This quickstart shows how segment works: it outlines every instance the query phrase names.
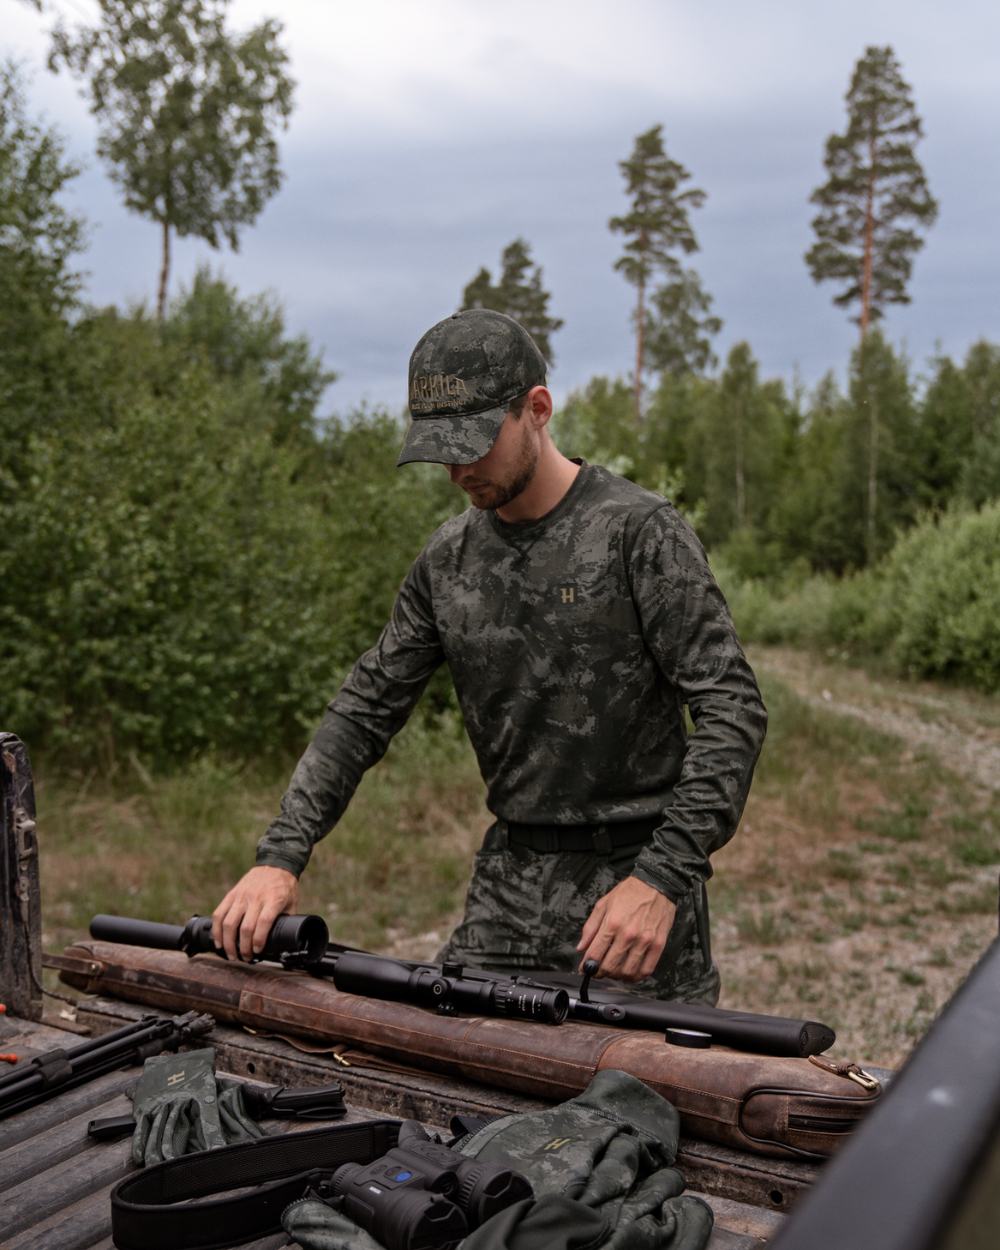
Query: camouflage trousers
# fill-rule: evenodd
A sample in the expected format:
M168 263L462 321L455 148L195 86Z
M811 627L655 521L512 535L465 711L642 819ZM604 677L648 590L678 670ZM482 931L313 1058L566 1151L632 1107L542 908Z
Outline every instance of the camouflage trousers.
M583 851L535 851L509 841L504 821L492 824L476 857L463 919L436 957L486 969L547 969L574 973L580 960L575 947L584 924L598 900L629 874L646 841ZM678 903L676 915L664 952L652 976L627 987L652 997L716 1003L721 982L710 949L707 900L703 884Z

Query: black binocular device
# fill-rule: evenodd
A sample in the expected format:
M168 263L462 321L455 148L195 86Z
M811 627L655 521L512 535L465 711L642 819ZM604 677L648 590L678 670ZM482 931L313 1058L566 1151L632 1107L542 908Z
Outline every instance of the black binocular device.
M370 1164L346 1163L335 1170L326 1189L328 1195L346 1215L389 1250L447 1250L496 1213L517 1202L534 1196L529 1182L519 1173L493 1164L474 1160L430 1139L420 1124L410 1121L403 1124L397 1146Z

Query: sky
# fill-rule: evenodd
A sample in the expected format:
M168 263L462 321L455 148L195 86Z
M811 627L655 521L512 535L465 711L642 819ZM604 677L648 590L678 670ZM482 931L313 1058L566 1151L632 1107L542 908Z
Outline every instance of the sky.
M924 0L753 0L506 0L231 0L230 23L241 30L266 17L280 17L297 87L295 112L281 142L285 184L232 254L191 239L175 243L172 293L207 262L248 295L270 290L283 302L290 331L305 334L339 376L324 400L325 411L345 413L361 405L403 408L409 351L426 328L458 307L463 288L483 264L495 272L502 248L518 235L528 240L563 328L555 335L552 386L558 400L597 374L628 376L632 362L632 290L612 268L622 244L606 222L627 207L619 166L639 133L662 123L666 148L709 196L692 218L701 249L692 259L725 325L715 344L720 358L739 340L748 340L765 375L812 385L830 368L843 379L858 330L832 301L836 283L813 284L802 257L812 242L810 192L822 182L825 138L845 125L844 97L854 64L869 44L893 46L925 126L918 153L941 213L915 263L910 305L888 308L885 331L924 376L938 351L959 359L979 337L1000 342L1000 6L993 0L958 0L947 9ZM90 222L85 295L96 304L155 301L160 241L156 225L127 212L95 153L96 125L71 78L46 71L47 30L58 13L70 23L97 16L97 0L47 0L41 16L22 0L0 0L0 51L28 69L30 106L63 133L70 153L87 164L69 200Z

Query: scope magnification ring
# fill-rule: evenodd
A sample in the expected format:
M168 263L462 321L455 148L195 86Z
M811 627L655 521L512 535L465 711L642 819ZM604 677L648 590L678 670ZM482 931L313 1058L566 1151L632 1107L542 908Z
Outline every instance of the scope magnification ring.
M552 1024L562 1023L569 1012L569 996L565 990L510 982L498 984L494 990L493 1000L497 1014L510 1018L536 1019Z

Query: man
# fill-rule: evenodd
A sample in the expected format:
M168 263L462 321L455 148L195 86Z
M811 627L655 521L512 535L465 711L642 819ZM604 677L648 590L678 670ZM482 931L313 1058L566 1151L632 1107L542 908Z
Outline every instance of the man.
M315 843L339 820L364 771L381 757L439 663L448 663L495 818L477 858L463 920L440 955L476 966L573 968L596 958L601 975L620 978L658 996L716 1001L720 982L710 953L705 882L711 871L708 856L733 834L742 811L767 722L760 695L696 536L667 501L601 468L565 458L547 431L552 409L544 359L526 331L508 316L476 309L446 318L423 336L410 359L410 426L399 462L442 462L473 506L435 532L405 578L386 629L348 676L294 773L279 815L258 845L257 864L225 897L214 914L214 938L232 957L260 950L275 916L295 906L297 880ZM684 726L685 705L696 726L690 738Z

